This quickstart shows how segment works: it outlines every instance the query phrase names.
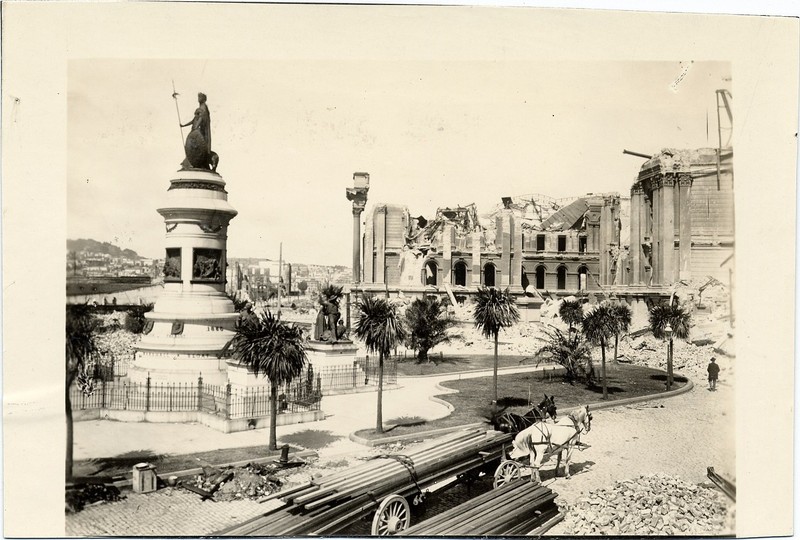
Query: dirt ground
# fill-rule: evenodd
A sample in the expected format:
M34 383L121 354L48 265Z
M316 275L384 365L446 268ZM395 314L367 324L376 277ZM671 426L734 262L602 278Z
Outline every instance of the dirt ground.
M672 398L593 412L592 431L581 438L591 448L573 454L571 479L563 478L563 469L557 479L553 477L554 459L542 469L542 481L571 504L593 489L611 487L615 481L660 472L681 477L685 481L697 484L709 482L706 475L707 467L713 466L716 472L735 481L735 437L733 360L725 359L726 377L719 381L716 392L709 391L705 381L694 378L695 386L690 392ZM556 535L564 533L562 526L558 525L547 534Z

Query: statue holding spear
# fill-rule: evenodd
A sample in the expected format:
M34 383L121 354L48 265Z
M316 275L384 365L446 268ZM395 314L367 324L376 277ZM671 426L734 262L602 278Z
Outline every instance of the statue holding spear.
M210 114L206 102L207 98L205 94L198 92L198 107L195 111L193 120L186 123L181 123L177 97L179 95L175 90L173 81L173 96L175 100L181 131L181 137L185 152L185 158L181 165L183 170L194 169L211 170L215 173L219 160L219 156L211 150L211 125ZM182 127L191 126L191 131L183 144Z

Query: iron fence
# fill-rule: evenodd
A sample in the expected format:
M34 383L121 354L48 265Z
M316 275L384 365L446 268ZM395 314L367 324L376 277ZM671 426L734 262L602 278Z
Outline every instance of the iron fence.
M229 384L220 386L207 384L199 377L197 383L152 383L149 376L145 382L107 382L101 378L87 393L75 385L70 388L71 403L73 411L99 409L124 410L150 412L194 411L223 416L227 419L259 417L270 415L270 386L234 388ZM309 370L295 382L279 387L277 397L278 414L319 410L322 397L319 378L313 378L313 371Z
M352 365L322 366L315 371L322 395L351 392L359 390L365 387L378 387L378 357L373 356L357 357ZM397 384L397 358L391 357L384 360L384 385Z

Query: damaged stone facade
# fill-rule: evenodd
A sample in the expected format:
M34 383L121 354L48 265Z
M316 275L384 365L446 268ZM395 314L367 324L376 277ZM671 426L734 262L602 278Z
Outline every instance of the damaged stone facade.
M451 289L454 294L474 292L480 285L506 287L519 296L542 299L545 292L566 296L582 291L593 291L614 283L617 267L615 258L620 251L621 205L619 194L589 194L582 197L556 200L540 195L508 197L490 213L480 216L475 205L452 208L440 208L432 219L412 215L405 206L378 203L367 216L363 250L363 279L360 285L365 290L387 290L407 293Z
M677 281L709 276L728 282L728 270L723 264L734 252L734 216L732 148L704 148L689 150L664 149L643 164L636 181L631 188L630 253L619 262L624 269L617 284L624 285L669 286Z

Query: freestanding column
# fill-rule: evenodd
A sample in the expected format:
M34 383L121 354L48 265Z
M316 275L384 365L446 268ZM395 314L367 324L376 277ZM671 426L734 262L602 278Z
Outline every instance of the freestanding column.
M662 220L662 226L661 231L663 240L662 277L662 284L669 285L675 281L674 232L674 212L675 214L674 199L675 178L672 174L664 176L662 183L662 210L661 214Z
M690 196L692 180L691 176L687 175L680 175L679 180L680 228L679 232L680 246L680 270L679 277L681 280L686 279L690 279L691 275L691 219Z
M357 284L361 282L361 233L360 229L361 217L366 205L369 186L369 173L356 172L353 176L354 184L354 188L347 188L346 193L347 199L352 201L353 227L353 253L352 266L353 284Z
M453 225L450 223L445 223L442 234L442 245L443 275L442 283L438 284L441 286L451 283L452 275L452 255Z

